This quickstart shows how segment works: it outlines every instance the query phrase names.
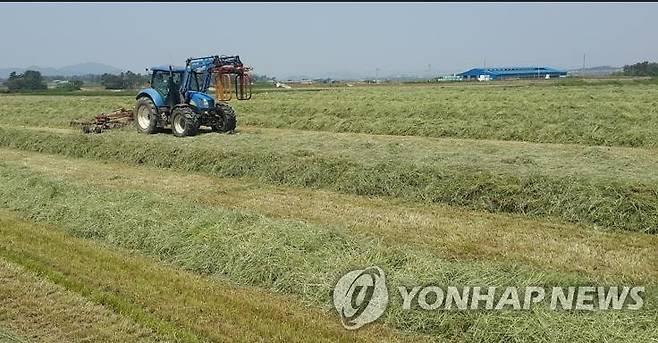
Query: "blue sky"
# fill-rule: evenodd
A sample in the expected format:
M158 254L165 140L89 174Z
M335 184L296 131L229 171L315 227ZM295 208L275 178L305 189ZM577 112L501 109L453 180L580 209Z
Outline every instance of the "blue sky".
M0 8L0 41L3 45L0 67L23 67L31 65L55 67L84 62L99 62L139 72L149 65L182 64L187 57L210 54L239 54L260 73L281 77L292 75L322 76L331 73L374 74L378 67L380 75L407 72L419 72L431 69L434 73L460 71L483 64L486 57L487 66L546 65L565 68L581 67L584 53L588 66L628 64L643 60L658 60L658 47L655 36L658 31L658 4L644 3L526 3L284 3L67 3L1 3Z

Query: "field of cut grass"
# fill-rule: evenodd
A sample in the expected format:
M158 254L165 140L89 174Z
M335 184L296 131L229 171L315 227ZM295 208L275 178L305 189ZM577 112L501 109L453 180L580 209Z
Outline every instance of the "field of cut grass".
M533 142L620 146L658 147L658 83L617 83L561 85L560 81L532 84L505 83L501 84L409 85L366 87L339 87L282 91L278 89L262 92L249 101L232 101L237 110L240 125L360 133L528 141ZM0 124L17 124L31 126L56 125L64 128L72 118L89 117L98 112L112 110L115 105L131 107L134 101L132 97L103 96L99 97L84 96L66 97L0 95Z
M648 149L613 148L492 141L457 140L411 137L377 136L263 129L252 130L244 129L237 135L206 134L181 140L172 140L169 134L142 136L131 130L108 132L101 135L84 136L75 131L10 128L0 128L0 145L19 149L141 164L192 171L200 171L220 176L249 176L266 183L327 189L355 195L385 196L429 203L443 203L492 212L516 213L596 226L602 229L616 229L652 233L658 233L658 184L654 170L658 163L656 151Z
M126 96L57 96L35 95L0 95L0 122L4 124L51 127L68 128L71 120L76 119L90 120L102 112L110 112L120 107L132 109L134 105L134 98Z
M0 342L25 342L29 341L52 342L91 340L98 342L126 341L137 342L161 341L156 335L130 320L119 315L108 309L90 302L83 297L55 283L43 280L37 275L19 265L0 258L0 305L2 312L0 323L4 327L0 332ZM4 211L0 224L3 228L10 223L15 229L22 228L15 222L9 223L8 213ZM21 336L11 333L5 335L1 332L8 329L12 332L20 332ZM3 230L3 240L11 237Z
M552 85L531 87L470 86L419 87L401 86L388 89L355 89L309 93L301 97L294 93L262 94L257 101L238 103L238 111L243 114L242 124L261 126L362 133L529 141L534 142L626 146L658 146L658 85L597 86L565 87Z
M437 280L441 283L462 284L480 284L501 283L519 286L532 284L553 285L589 284L593 282L612 284L638 278L647 283L647 294L655 294L651 272L657 265L651 248L655 241L650 241L628 264L646 263L634 277L595 272L589 277L579 273L533 267L503 259L503 261L450 259L442 256L429 246L411 241L403 244L381 238L376 227L367 232L344 231L341 225L324 225L296 220L270 218L243 210L226 209L160 193L157 189L135 190L131 187L110 187L95 184L93 179L77 177L65 178L41 172L38 165L6 163L0 170L0 179L5 186L0 192L0 201L8 208L24 217L54 225L71 235L137 251L174 264L196 273L223 277L244 286L257 286L273 292L297 296L303 303L316 308L330 308L329 294L335 280L345 271L360 265L377 265L386 269L388 278L393 285L409 280ZM538 340L549 341L558 331L563 340L595 341L611 334L618 338L629 337L640 340L656 335L654 331L643 328L646 323L655 320L656 308L649 306L641 312L561 313L541 308L522 314L511 312L494 313L488 312L459 313L405 312L393 305L389 309L386 324L401 330L453 340L500 341L521 341L525 335L532 334ZM615 327L616 333L603 329L621 321L630 325ZM634 247L633 237L615 243ZM11 250L21 250L12 235L10 239ZM551 332L532 324L541 319ZM614 255L612 250L604 247L601 253ZM111 211L118 204L123 207L121 211ZM648 298L647 304L655 303L658 299ZM520 327L526 328L524 333L515 331ZM533 250L524 249L526 254Z
M8 307L12 309L5 321L12 327L37 331L36 335L53 338L43 329L71 335L67 340L116 341L181 341L185 342L234 341L252 342L264 337L277 337L282 341L307 341L313 338L319 341L355 341L396 340L389 330L380 328L378 333L373 331L357 333L345 331L320 310L308 310L286 297L264 293L252 287L237 286L224 279L205 277L178 270L172 266L141 257L129 251L74 238L48 226L33 224L17 217L11 212L4 211L0 224L0 231L5 239L0 247L0 257L9 261L7 271L17 273L14 263L24 266L19 281L36 283L34 273L49 280L38 287L53 288L48 293L61 292L85 300L81 304L65 306L45 297L34 299L28 284L22 288L9 284L3 289ZM116 317L115 322L102 325L93 322L105 320L100 314L88 313L86 307L102 313L107 312ZM94 337L80 328L82 323L87 331L99 331ZM34 323L44 319L52 321L47 323ZM415 340L411 335L406 339ZM65 311L78 311L70 314Z
M658 242L658 237L641 234L611 233L584 229L574 225L562 224L550 224L543 221L526 219L518 215L494 215L442 205L425 205L412 202L341 194L328 191L317 191L294 187L264 185L250 178L217 178L198 173L171 171L164 173L159 169L145 166L132 166L115 162L103 162L13 150L0 149L0 154L6 166L26 168L63 182L81 182L110 189L155 192L164 197L171 197L208 206L254 212L271 218L298 219L315 224L333 226L346 231L380 238L389 245L403 248L410 245L427 249L444 258L453 258L530 264L549 271L585 273L592 278L603 280L617 277L626 281L646 282L658 278L658 256L652 253ZM574 259L582 262L577 265L573 264Z
M196 137L176 138L169 133L138 135L131 127L87 136L68 126L69 121L133 104L129 96L44 96L0 95L0 278L12 287L0 287L0 305L14 310L0 312L0 339L12 341L111 341L112 336L121 341L276 341L650 342L658 338L658 176L656 84L632 81L623 83L575 84L510 82L485 84L409 85L261 92L250 102L233 103L238 111L238 133L230 135L205 132ZM389 290L411 284L522 286L637 285L646 287L645 307L638 311L554 311L540 306L529 311L403 311L399 294L392 290L390 306L379 321L355 332L343 330L330 297L335 282L347 271L374 265L385 269ZM82 306L84 311L74 315L71 309Z

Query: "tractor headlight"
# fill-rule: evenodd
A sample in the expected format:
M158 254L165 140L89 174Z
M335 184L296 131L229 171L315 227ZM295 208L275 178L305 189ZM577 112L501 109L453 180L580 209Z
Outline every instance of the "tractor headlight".
M206 108L210 107L210 103L209 103L208 99L202 99L201 101L204 108Z

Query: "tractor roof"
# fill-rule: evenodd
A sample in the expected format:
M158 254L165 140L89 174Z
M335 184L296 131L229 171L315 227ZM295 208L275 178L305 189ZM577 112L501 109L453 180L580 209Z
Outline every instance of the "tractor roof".
M153 71L169 71L169 66L155 66L151 68L149 68ZM171 66L174 72L183 72L185 71L185 67L177 66Z

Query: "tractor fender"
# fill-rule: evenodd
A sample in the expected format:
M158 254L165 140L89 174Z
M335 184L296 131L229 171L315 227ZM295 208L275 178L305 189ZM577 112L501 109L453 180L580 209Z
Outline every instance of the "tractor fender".
M141 97L146 96L150 97L157 109L158 108L166 105L163 98L155 89L151 88L144 88L137 93L136 99L138 99Z

